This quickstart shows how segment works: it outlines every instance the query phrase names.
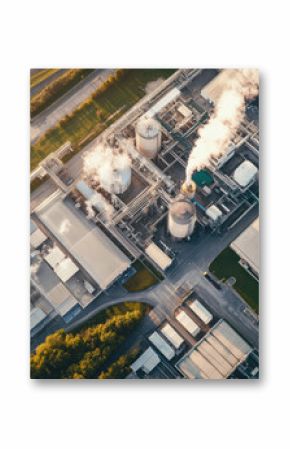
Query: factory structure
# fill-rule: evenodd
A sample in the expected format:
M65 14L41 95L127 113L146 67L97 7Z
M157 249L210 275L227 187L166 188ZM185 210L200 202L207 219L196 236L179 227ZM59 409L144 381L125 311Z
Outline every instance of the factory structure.
M195 292L191 292L176 311L174 318L164 321L154 332L149 334L144 342L144 348L137 358L131 365L131 372L127 377L131 379L157 379L164 378L170 379L179 378L207 380L240 379L256 379L259 375L259 354L228 322L217 316L203 303L201 298Z
M202 70L183 69L177 71L152 92L146 96L105 131L95 141L95 146L84 158L84 169L77 176L67 172L62 160L63 156L72 149L69 142L46 158L32 174L33 178L49 176L58 189L31 211L31 279L35 296L32 300L32 328L35 332L51 317L58 315L68 322L90 305L99 294L130 273L132 263L141 257L146 259L154 268L164 273L172 267L175 257L172 245L192 238L198 232L205 230L222 234L237 224L241 218L258 204L258 170L259 148L258 121L245 115L236 134L221 158L212 157L208 166L193 172L191 181L184 184L187 162L200 128L206 124L213 110L215 98L213 93L219 89L224 71L210 70L209 89L198 87ZM181 309L177 315L179 323L187 328L193 338L199 333L199 326ZM162 341L164 334L151 336L151 344L162 346L164 355L170 356L173 352ZM180 342L172 329L167 326L165 331L167 340ZM150 350L143 359L153 365L157 360ZM109 164L103 164L101 156L103 151Z

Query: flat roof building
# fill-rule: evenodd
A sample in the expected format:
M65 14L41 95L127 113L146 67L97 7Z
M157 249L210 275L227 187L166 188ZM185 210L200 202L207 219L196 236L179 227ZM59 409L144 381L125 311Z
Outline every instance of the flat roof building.
M180 347L184 342L184 340L176 330L168 323L166 323L160 330L161 332L173 346L177 349L181 348Z
M160 268L164 271L171 265L172 261L172 259L163 251L153 242L149 244L145 250L145 252L158 266Z
M151 372L160 362L160 359L156 352L150 347L136 360L136 361L131 364L131 369L135 372L139 371L141 369L147 374Z
M210 379L215 380L228 378L239 364L245 360L252 350L248 344L230 325L223 320L220 320L204 337L201 341L196 344L175 366L189 379Z
M165 341L163 337L162 337L155 331L148 338L151 343L165 356L167 360L171 360L175 356L175 352L169 344Z
M193 321L185 311L181 310L176 314L176 316L175 317L177 321L179 321L182 325L192 336L196 336L200 331L200 329L198 325Z
M60 197L37 210L38 216L43 223L56 238L67 250L102 289L105 289L112 284L117 277L127 270L130 265L130 260L105 234L80 211L72 206L64 202Z
M43 311L43 310L36 306L32 308L30 312L30 330L32 330L36 328L46 317L47 316Z
M189 304L190 309L206 324L208 324L212 321L213 317L213 316L198 300L194 300L193 302Z
M238 255L242 259L250 266L257 275L259 275L259 217L253 223L232 242L230 246Z

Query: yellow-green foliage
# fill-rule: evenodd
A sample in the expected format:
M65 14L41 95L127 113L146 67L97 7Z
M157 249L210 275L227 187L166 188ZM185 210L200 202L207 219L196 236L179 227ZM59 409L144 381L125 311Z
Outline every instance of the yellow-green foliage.
M114 308L115 313L111 316L111 311L107 312L105 321L95 325L91 324L87 327L83 328L77 333L67 333L62 329L47 337L44 343L40 344L31 356L31 378L97 378L102 367L117 347L125 340L127 336L137 325L143 317L147 309L142 303L135 303L128 308L124 305L119 308Z

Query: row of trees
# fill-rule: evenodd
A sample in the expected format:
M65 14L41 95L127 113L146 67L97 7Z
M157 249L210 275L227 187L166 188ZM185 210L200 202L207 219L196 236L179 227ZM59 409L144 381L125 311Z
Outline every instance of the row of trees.
M130 364L137 358L139 351L138 349L134 349L128 353L121 356L107 368L107 370L101 372L99 376L97 377L100 379L122 379L126 377L130 372Z
M129 307L117 309L113 315L109 312L104 322L94 325L92 324L76 333L67 333L62 329L47 337L44 343L40 344L31 356L31 377L40 379L79 378L98 378L102 368L119 345L124 342L129 333L136 327L146 312L147 307L140 303L135 303ZM124 359L119 362L122 366Z
M87 76L94 70L92 69L72 69L65 72L60 76L49 84L31 99L31 117L33 117L42 111L51 104L62 95Z

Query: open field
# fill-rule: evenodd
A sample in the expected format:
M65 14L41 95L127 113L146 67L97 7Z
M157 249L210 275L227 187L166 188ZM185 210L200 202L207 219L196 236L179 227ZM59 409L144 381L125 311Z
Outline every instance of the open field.
M85 102L70 116L65 117L57 126L50 130L31 147L31 169L33 170L41 160L68 140L70 140L76 152L102 132L107 127L116 120L146 94L145 90L148 83L161 77L166 78L171 75L174 71L173 69L134 69L132 70L126 70L122 76L104 92L98 95L95 99L92 97Z
M223 281L225 281L231 277L235 277L236 281L233 287L255 312L259 312L259 284L239 263L239 257L232 249L228 247L211 263L209 270L218 278Z

